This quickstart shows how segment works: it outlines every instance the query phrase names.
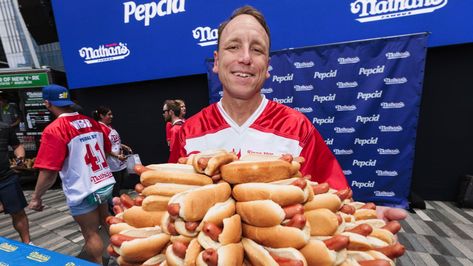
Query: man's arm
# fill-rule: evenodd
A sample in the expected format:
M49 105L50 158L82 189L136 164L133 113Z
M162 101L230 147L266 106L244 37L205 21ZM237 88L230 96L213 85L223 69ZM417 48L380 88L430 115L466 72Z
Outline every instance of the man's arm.
M42 211L44 207L42 204L42 199L41 199L44 194L55 182L57 177L58 171L49 170L45 169L41 169L39 173L38 179L36 184L35 191L33 192L31 200L29 204L29 208L33 210L40 211Z

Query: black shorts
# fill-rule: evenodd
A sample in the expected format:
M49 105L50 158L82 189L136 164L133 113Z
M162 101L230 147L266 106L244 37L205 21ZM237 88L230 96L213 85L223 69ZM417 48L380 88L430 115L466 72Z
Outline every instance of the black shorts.
M13 214L17 213L22 210L27 206L27 202L17 176L18 175L14 174L0 181L0 201L3 205L5 213L9 214Z

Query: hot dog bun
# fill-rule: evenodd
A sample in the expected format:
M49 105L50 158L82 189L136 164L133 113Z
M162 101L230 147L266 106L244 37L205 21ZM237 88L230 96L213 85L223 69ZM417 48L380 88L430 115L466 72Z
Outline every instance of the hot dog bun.
M216 250L218 260L216 265L220 266L233 265L242 265L243 261L243 257L244 253L243 246L240 241L240 243L229 244L221 247ZM204 261L203 256L205 250L198 254L197 261L197 266L208 266L208 264Z
M259 156L254 158L249 157L245 158L240 158L240 160L224 165L220 168L222 177L226 181L231 184L237 184L253 182L270 182L289 178L293 176L295 172L291 163L279 159L273 156Z
M121 223L113 224L109 226L109 234L111 235L119 233L125 230L131 229L135 229L136 228L124 222Z
M373 249L367 238L362 235L354 233L348 232L344 232L340 235L348 236L350 241L349 240L348 250L361 251L365 251Z
M238 202L236 204L236 212L240 215L243 222L251 225L261 227L265 227L274 226L279 224L283 221L285 217L285 213L282 207L278 204L271 200L254 200L256 201Z
M220 226L223 224L223 219L224 219L231 216L235 214L235 203L234 199L230 197L226 201L217 203L209 209L202 220L197 229L199 231L201 230L205 222L211 222Z
M308 223L304 226L303 230L293 227L278 225L270 227L257 227L242 223L242 235L253 240L258 243L264 246L275 248L279 248L292 247L297 249L301 248L307 244L310 238L310 227Z
M166 212L164 211L146 211L140 206L134 206L124 211L123 216L123 220L128 224L136 228L157 226L161 225L162 218Z
M196 265L196 261L198 254L202 251L202 247L198 243L197 239L193 239L193 240L189 242L188 246L185 252L185 256L186 257L182 258L175 254L173 250L173 245L169 245L166 249L165 255L167 263L170 266L185 266L183 265L189 266Z
M279 184L290 185L296 182L301 182L305 183L305 187L302 189L304 192L304 202L310 201L313 199L314 195L314 193L311 187L308 182L309 181L304 178L298 177L294 177L292 178L286 179L270 182L273 184Z
M327 209L317 209L303 213L309 223L311 227L310 232L311 236L331 236L336 233L339 226L337 217L334 213Z
M202 220L205 215L209 209L217 203L226 201L231 195L231 189L228 183L219 183L201 187L183 192L175 195L169 200L169 205L174 204L179 204L180 208L179 211L179 215L183 220L188 221L194 222Z
M146 187L152 185L156 183L171 183L193 185L202 185L213 184L212 180L208 176L196 173L194 169L191 165L181 164L172 164L168 163L166 164L156 164L151 166L153 166L152 170L146 171L141 174L140 179L141 183Z
M111 243L113 244L116 242L112 239L120 239L120 235L136 238L132 240L123 241L119 247L120 248L115 249L116 251L125 261L133 263L141 263L156 255L160 253L163 248L169 241L169 235L163 233L159 227L154 227L150 228L145 228L131 229L123 231L119 234L111 237Z
M312 238L307 245L303 247L300 251L304 256L307 261L308 266L325 266L338 265L346 259L346 251L341 252L337 252L333 250L327 248L323 241L315 239L316 238Z
M299 265L307 265L306 259L304 257L297 249L291 248L274 248L264 247L258 244L252 240L247 238L243 238L242 242L245 252L245 254L248 258L253 266L279 266L279 263L270 255L272 254L283 258L303 262Z
M233 243L237 243L240 242L242 233L241 220L240 215L236 214L228 218L223 219L223 228L222 232L218 236L218 241L215 241L203 231L200 232L198 238L199 244L205 249L212 248L217 249L221 246Z
M377 215L376 210L370 209L357 209L355 213L354 214L356 220L360 220L375 219L377 218Z
M286 206L305 202L304 201L304 191L300 188L296 186L292 185L286 185L263 183L246 183L236 185L233 189L232 195L236 200L238 202L242 202L258 200L271 200L275 202L281 206Z
M314 196L312 200L305 203L304 206L304 211L308 211L316 209L328 209L332 211L333 212L335 212L341 207L342 203L340 199L337 195L330 193L326 193L322 194L314 195Z
M199 187L200 186L169 183L156 183L156 184L148 186L143 189L142 194L145 196L155 195L166 196L170 197L176 194L190 189Z
M145 197L143 201L141 207L142 205L143 210L148 211L167 211L167 206L170 199L170 197L157 195L152 195Z

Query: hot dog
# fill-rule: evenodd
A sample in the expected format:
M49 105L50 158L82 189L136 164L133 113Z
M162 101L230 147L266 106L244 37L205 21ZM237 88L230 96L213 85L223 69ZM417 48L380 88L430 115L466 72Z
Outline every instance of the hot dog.
M201 246L205 249L212 248L217 249L221 246L240 242L242 232L241 225L241 220L240 215L236 214L228 218L223 219L223 225L221 226L218 224L209 221L205 222L200 233L199 232L198 240Z
M143 227L151 227L161 225L161 221L166 211L145 211L142 207L138 206L133 206L123 212L123 220L128 224L134 227L140 228Z
M155 195L171 197L178 193L189 190L190 189L199 187L200 186L193 185L189 185L170 183L156 183L153 185L151 185L143 189L142 194L145 196Z
M304 194L304 200L303 202L311 201L313 199L314 195L313 191L305 178L299 177L294 177L296 178L291 178L277 181L271 182L271 184L275 184L292 185L296 186L303 190Z
M125 261L133 263L141 263L160 253L163 248L169 241L169 235L163 233L159 227L154 227L150 228L143 228L126 230L111 236L110 241L114 248L114 249Z
M240 202L236 202L236 211L241 217L244 222L251 225L262 227L274 226L282 223L283 220L288 216L287 212L291 213L295 211L298 212L297 209L302 205L298 204L290 205L285 208L282 207L278 204L271 200L254 200L256 201Z
M342 204L342 202L339 197L334 194L330 193L323 193L325 194L320 194L314 195L313 199L309 201L304 204L304 209L306 212L311 210L318 209L328 209L333 212L335 212L339 210Z
M346 232L344 232L340 235L348 236L350 240L349 243L348 250L363 251L371 250L373 248L370 243L368 239L364 236L356 233Z
M251 239L260 244L264 246L275 248L279 248L292 247L297 249L301 248L307 244L309 240L310 236L310 227L307 221L302 230L297 227L279 225L268 227L258 227L242 223L242 232L243 236Z
M136 174L140 175L144 172L150 170L152 170L146 167L141 164L135 164L135 166L133 168Z
M232 193L233 196L237 202L242 202L260 200L271 200L275 202L281 206L287 206L295 204L302 204L305 199L305 193L299 186L281 184L259 183L246 183L234 186Z
M185 221L194 222L201 221L209 209L217 203L226 201L230 197L231 189L228 183L219 183L200 187L176 194L169 200L168 211L171 216L177 216L181 218Z
M214 183L208 176L196 173L194 169L191 165L179 164L171 164L157 164L146 166L153 170L146 171L141 174L140 179L141 183L146 187L152 185L156 183L171 183L193 185L205 185Z
M346 248L348 245L348 238L339 235L323 241L313 238L312 237L307 245L303 247L300 251L304 256L307 262L307 266L332 265L338 265L342 263L347 257L346 252Z
M303 266L308 265L304 257L297 249L291 248L271 248L260 245L252 240L247 238L243 238L242 242L245 252L245 254L248 258L252 265L262 265L277 266L281 265L296 266Z
M213 151L207 151L196 154L193 158L192 164L196 172L205 174L208 176L213 176L220 173L220 167L236 160L239 158L234 153L230 153L224 150L215 150Z
M202 251L202 247L198 243L197 239L193 239L188 243L180 241L176 241L171 245L168 246L165 253L167 262L167 265L171 266L195 265L198 254Z
M221 166L221 175L223 179L231 184L238 184L252 182L270 182L289 178L295 175L300 168L300 164L296 162L294 164L282 159L278 156L250 155L241 158L237 161Z
M235 243L226 245L221 247L217 249L210 249L200 252L197 258L196 266L214 266L237 265L242 265L244 252L241 242L239 243Z
M145 197L142 203L142 206L143 210L148 211L167 211L167 206L170 199L170 197L157 195L151 195L146 197Z

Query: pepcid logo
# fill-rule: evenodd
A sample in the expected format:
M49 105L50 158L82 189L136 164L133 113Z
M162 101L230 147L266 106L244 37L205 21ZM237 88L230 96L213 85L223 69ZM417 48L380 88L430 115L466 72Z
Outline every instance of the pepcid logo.
M337 75L337 71L339 70L331 70L328 72L315 72L313 78L316 79L324 80L326 78L335 78Z
M404 108L405 106L404 102L383 102L379 105L384 109L395 109Z
M294 85L294 90L297 91L310 91L314 89L314 86L310 84L308 85Z
M334 129L335 133L340 134L354 133L355 132L355 128L351 127L347 128L348 127L335 127Z
M354 88L358 86L358 83L355 81L351 82L337 82L336 84L338 88Z
M378 65L377 67L373 68L360 68L359 71L359 75L366 75L367 77L373 74L379 74L384 73L385 65L380 66Z
M158 3L152 1L152 2L140 4L137 5L134 1L124 2L124 23L126 24L130 22L130 17L133 16L136 21L140 21L144 20L144 26L149 26L152 18L153 20L156 16L161 17L178 13L185 12L185 0L159 0Z
M386 78L383 80L386 85L391 85L402 84L407 83L407 79L406 77L402 77L400 78Z
M356 138L355 138L354 142L355 146L357 144L361 146L368 145L373 145L377 144L378 140L378 137L372 137L368 139Z
M315 117L313 119L313 124L323 125L324 124L333 124L334 122L334 116L330 116L332 117L323 118L319 118Z
M371 116L360 116L358 115L355 122L359 122L365 124L369 122L379 122L380 114L375 114Z
M353 174L352 173L352 171L350 170L343 170L343 172L345 176Z
M293 73L289 73L291 74L288 74L284 76L278 76L274 75L272 80L273 82L275 81L279 83L280 84L282 82L288 81L292 81L293 79L294 74Z
M261 91L261 93L266 94L273 93L273 89L271 88L262 88Z
M401 59L410 57L410 55L409 51L404 51L406 52L389 52L385 54L386 58L389 60L397 59Z
M353 154L353 150L351 149L346 150L344 149L334 149L333 151L335 155L349 155Z
M372 167L376 166L376 164L377 160L373 160L371 159L367 161L365 161L354 159L352 163L353 166L357 166L361 168L366 167Z
M218 29L213 29L207 26L203 27L200 26L191 31L194 39L198 40L198 45L202 47L206 46L215 45L217 44L218 34Z
M379 170L376 170L377 177L378 176L386 176L393 177L398 176L398 172L396 171Z
M351 186L354 187L358 187L359 189L364 188L373 188L375 184L375 181L360 182L356 181L352 181Z
M396 195L395 192L391 191L374 191L374 195L379 197L383 196L381 197L394 197Z
M398 149L388 149L378 148L377 150L378 154L383 155L396 155L400 153L400 150Z
M357 109L358 108L354 105L335 105L335 109L339 112L346 111L353 111Z
M80 57L84 58L84 62L88 64L92 64L105 62L118 60L122 60L130 54L130 50L127 48L127 44L119 42L118 44L116 43L101 45L95 49L91 47L82 47L79 52Z
M359 16L356 20L362 23L383 20L394 18L430 13L445 6L449 0L429 0L421 1L399 0L356 0L350 4L351 10L352 13Z
M361 99L360 98L366 101L369 99L381 98L383 93L382 89L381 91L376 90L375 92L369 93L358 92L357 97L357 99Z
M399 132L403 131L403 130L402 126L398 125L400 126L388 126L382 125L378 127L381 133L382 132Z
M311 107L295 107L292 109L294 109L302 113L311 113L313 112L313 108Z
M284 104L289 103L293 103L293 96L288 96L288 97L280 99L281 98L273 98L273 101Z
M342 58L338 58L337 60L339 64L352 64L360 62L360 58L358 57L345 57L347 58L340 57Z
M330 94L328 95L323 96L319 95L314 95L313 100L313 102L321 102L319 103L335 101L336 97L336 94Z
M310 62L294 62L294 66L299 69L302 68L310 68L314 66L315 65L313 61L308 61Z

